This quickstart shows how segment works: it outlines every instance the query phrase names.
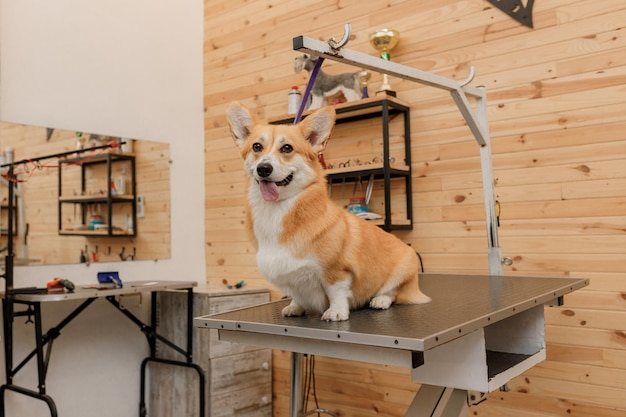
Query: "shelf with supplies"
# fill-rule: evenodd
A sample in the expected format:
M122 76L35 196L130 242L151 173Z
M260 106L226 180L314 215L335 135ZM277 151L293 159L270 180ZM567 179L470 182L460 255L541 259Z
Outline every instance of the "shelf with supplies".
M337 168L327 168L326 173L327 177L335 179L336 178L348 178L353 179L356 177L361 177L371 175L383 175L385 168L383 163L373 163L371 164L365 164L354 166L348 166ZM398 166L391 164L388 169L391 176L404 176L410 172L410 168L405 166Z
M336 112L336 125L377 118L381 119L381 125L382 155L375 161L370 161L363 163L345 163L333 164L326 171L330 191L334 184L367 180L370 191L373 181L383 181L383 189L384 213L381 220L369 220L373 223L388 231L393 230L409 230L413 228L411 155L410 140L410 107L396 97L383 93L365 99L338 104L333 106ZM403 149L402 158L393 158L390 152L390 124L397 116L403 116L402 143ZM395 218L392 214L392 179L399 179L404 185L406 212L406 218ZM289 115L270 120L269 124L292 124L296 116ZM313 111L305 111L302 118L304 118Z
M99 155L59 159L58 194L58 233L65 236L110 237L135 237L137 233L137 214L136 171L134 155L114 152L108 152Z
M105 195L100 196L97 195L93 196L86 196L64 197L60 197L59 200L60 202L69 203L81 203L85 202L98 203L106 203L109 198ZM123 195L115 195L111 197L111 201L116 202L128 202L134 199L134 196L129 194L125 194Z

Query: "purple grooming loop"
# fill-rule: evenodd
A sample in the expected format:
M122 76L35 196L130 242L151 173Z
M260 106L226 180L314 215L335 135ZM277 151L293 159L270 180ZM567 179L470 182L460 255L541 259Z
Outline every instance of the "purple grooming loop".
M319 57L312 71L301 101L300 106L294 120L293 125L297 124L301 119L305 107L311 92L314 83L320 69L325 58Z

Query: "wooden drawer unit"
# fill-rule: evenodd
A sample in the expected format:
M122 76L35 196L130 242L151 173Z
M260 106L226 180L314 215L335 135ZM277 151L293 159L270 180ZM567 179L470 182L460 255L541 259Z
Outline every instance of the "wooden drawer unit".
M193 330L193 361L203 369L206 383L206 405L205 416L272 417L272 375L271 350L248 345L218 341L218 330L204 331ZM153 417L188 416L199 416L198 387L198 375L190 369L178 368L159 363L151 363L149 367L150 373L150 389L148 407L148 416ZM194 317L227 311L268 302L269 291L261 289L205 289L194 289ZM181 346L186 344L186 293L173 291L158 293L158 332ZM158 356L162 358L184 360L182 356L158 341L157 348Z
M211 398L212 404L210 406L211 412L210 417L272 417L271 398L271 381L255 387L216 395Z

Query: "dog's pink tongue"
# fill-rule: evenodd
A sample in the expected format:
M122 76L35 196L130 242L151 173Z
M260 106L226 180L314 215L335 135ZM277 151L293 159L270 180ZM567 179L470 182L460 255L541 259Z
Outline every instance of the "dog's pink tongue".
M260 181L260 188L262 196L264 200L270 202L275 201L279 198L279 193L278 186L274 182L266 181Z

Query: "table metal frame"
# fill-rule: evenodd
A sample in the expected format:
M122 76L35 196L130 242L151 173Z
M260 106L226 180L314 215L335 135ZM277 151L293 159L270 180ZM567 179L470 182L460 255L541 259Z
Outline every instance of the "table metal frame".
M146 385L146 373L148 364L152 362L189 368L198 373L199 397L199 414L203 417L205 408L205 380L203 372L199 365L193 363L192 350L193 310L193 288L196 282L164 281L125 282L123 288L107 289L87 288L77 288L74 292L34 293L24 293L14 290L8 293L2 293L6 383L0 386L0 417L5 417L5 392L10 391L43 401L47 406L52 417L58 416L56 403L46 392L46 380L51 351L54 341L60 334L61 330L69 324L97 299L102 298L106 300L125 316L138 326L147 339L151 353L141 363L139 416L147 416L147 410L145 397ZM157 292L167 290L182 290L187 292L187 343L183 348L156 332L157 316ZM25 317L34 324L35 348L16 365L14 363L14 341L13 322L15 317ZM42 304L65 301L82 300L82 302L57 324L44 333L42 323ZM151 293L150 322L145 323L120 303L120 297L143 294ZM34 357L37 365L37 390L14 384L14 378ZM157 341L181 354L185 359L180 361L157 357ZM17 305L27 307L19 311L14 310Z

